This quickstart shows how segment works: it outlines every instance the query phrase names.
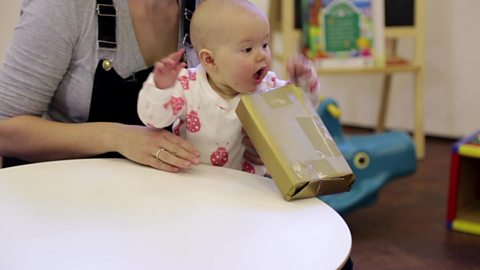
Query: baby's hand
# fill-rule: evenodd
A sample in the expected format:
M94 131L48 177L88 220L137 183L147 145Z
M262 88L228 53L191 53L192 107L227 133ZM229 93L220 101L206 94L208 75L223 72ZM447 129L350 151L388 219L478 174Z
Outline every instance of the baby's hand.
M154 81L157 88L161 89L165 89L173 86L177 79L179 73L181 69L186 67L185 63L181 61L185 49L181 49L176 52L171 54L165 58L161 60L156 62L154 66Z
M308 94L310 99L315 108L319 102L320 89L320 85L316 69L312 61L311 61L302 55L298 55L289 59L287 66L287 70L290 76L291 81L295 84L303 89Z
M313 64L310 60L303 56L301 55L290 58L287 65L287 70L290 76L291 81L295 84L306 90L311 93L317 90L318 83L318 78L316 70Z

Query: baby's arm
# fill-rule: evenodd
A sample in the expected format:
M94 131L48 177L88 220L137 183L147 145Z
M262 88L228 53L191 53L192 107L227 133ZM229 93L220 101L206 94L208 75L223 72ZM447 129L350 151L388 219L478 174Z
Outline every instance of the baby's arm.
M184 49L181 49L176 52L171 54L165 58L161 60L156 62L154 66L154 78L155 86L160 89L163 89L171 87L175 84L179 73L181 69L186 67L185 63L180 61L184 53Z
M157 62L153 71L148 77L139 93L137 108L139 117L145 125L161 128L171 125L177 119L185 114L187 105L187 100L184 91L186 84L178 78L188 78L188 71L184 68L186 64L179 62L184 50L180 50Z
M303 56L297 56L290 59L287 65L287 70L290 76L292 82L303 89L307 94L315 108L319 105L320 93L320 83L318 78L316 69L313 63L308 59Z

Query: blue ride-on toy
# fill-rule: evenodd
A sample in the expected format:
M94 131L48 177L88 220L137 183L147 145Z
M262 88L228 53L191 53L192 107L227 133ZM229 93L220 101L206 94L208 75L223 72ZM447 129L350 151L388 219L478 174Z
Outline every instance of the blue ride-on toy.
M340 120L340 112L339 107L335 100L331 98L324 98L317 109L317 112L332 136L356 176L356 180L349 192L319 196L319 198L328 204L340 214L345 214L354 210L369 206L376 202L381 188L388 182L405 175L415 172L417 163L414 144L410 136L404 132L400 131L392 131L363 135L354 135L346 136L343 132Z

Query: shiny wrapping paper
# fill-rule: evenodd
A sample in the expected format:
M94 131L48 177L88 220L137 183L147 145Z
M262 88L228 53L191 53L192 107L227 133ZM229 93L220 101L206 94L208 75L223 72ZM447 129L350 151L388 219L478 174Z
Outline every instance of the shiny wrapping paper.
M301 89L292 85L288 85L266 93L247 95L243 96L237 108L236 112L247 133L285 200L291 200L341 192L349 191L355 180L354 174L321 120Z

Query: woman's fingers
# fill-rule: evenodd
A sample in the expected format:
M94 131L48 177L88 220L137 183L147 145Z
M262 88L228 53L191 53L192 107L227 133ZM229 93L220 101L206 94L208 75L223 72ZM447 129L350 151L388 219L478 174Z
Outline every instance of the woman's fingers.
M192 164L193 165L197 163L189 159L180 156L177 152L171 151L166 148L161 147L156 152L154 156L157 160L161 161L161 162L176 168L187 169L191 168ZM183 151L178 149L174 151Z
M127 158L135 162L153 167L162 170L172 172L177 172L181 170L190 168L194 165L199 164L200 155L197 149L182 138L175 135L164 129L158 129L151 127L121 125L114 125L120 127L114 136L109 137L116 139L113 143L115 146L114 150L120 153Z
M151 163L147 164L152 167L163 171L172 172L179 172L181 169L178 167L176 167L164 162L161 160L154 158Z
M193 165L199 164L200 159L199 157L200 155L197 149L187 142L182 138L171 133L165 130L158 130L159 134L162 139L158 141L159 146L155 151L154 158L158 160L154 165L159 166L162 168L167 168L168 171L178 171L178 169L189 169Z
M264 164L257 152L252 148L247 148L244 153L243 157L249 162L255 165L264 165Z
M250 139L246 134L244 130L242 130L242 136L243 134L242 140L242 144L248 148L254 148L253 144Z
M242 144L246 147L243 157L249 162L256 165L264 165L264 164L250 139L246 134L246 133L243 129L242 132L243 136L242 140Z
M165 130L162 130L162 135L165 140L166 145L162 145L168 152L177 157L181 159L187 160L194 164L198 164L200 160L200 153L196 148L181 137L175 135Z

